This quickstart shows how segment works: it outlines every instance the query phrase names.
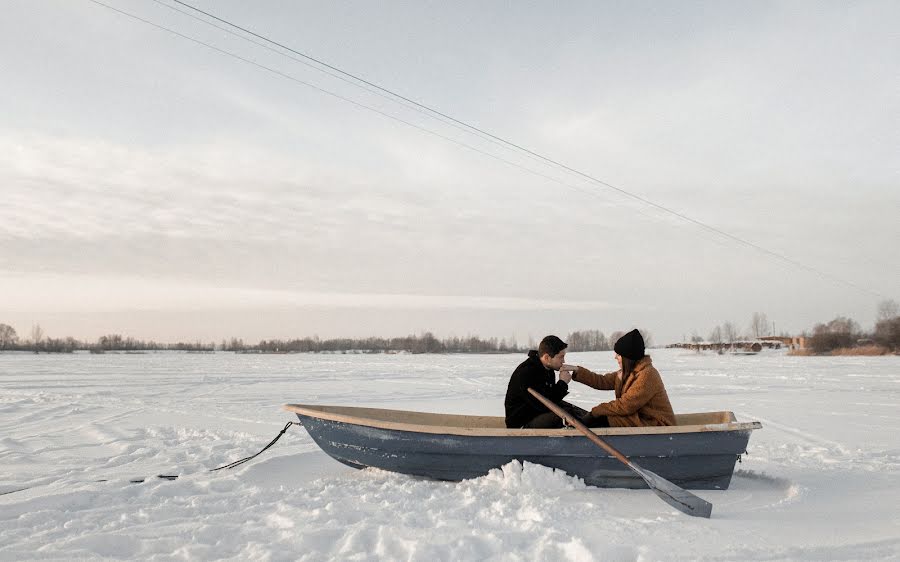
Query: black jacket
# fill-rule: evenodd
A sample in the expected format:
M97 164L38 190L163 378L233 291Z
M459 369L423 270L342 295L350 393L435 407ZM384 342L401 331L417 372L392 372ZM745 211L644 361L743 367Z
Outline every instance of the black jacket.
M551 369L546 369L540 361L537 350L532 350L527 353L529 357L517 367L511 376L508 386L505 402L505 420L507 428L520 428L539 415L550 411L528 392L527 388L533 388L538 392L552 401L559 403L568 393L568 384L563 381L555 381L555 372Z

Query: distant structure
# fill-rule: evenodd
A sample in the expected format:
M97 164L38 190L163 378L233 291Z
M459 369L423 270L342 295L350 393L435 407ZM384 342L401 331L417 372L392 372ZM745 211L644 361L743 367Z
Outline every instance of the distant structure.
M678 348L699 351L711 350L720 353L754 354L766 349L779 349L786 347L791 350L804 350L807 346L807 337L766 336L753 340L742 340L731 342L688 342L669 344L666 348Z
M758 338L763 341L767 341L780 342L782 346L786 347L791 350L804 350L807 346L807 338L802 336L767 336Z
M790 340L790 342L786 342L786 346L787 344L791 350L804 350L808 349L808 338L804 336L794 336L796 337L784 338Z

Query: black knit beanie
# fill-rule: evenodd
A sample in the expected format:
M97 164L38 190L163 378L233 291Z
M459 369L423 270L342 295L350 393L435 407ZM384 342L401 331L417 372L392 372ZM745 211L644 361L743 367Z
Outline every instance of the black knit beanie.
M634 329L627 333L617 340L614 346L614 351L621 356L636 361L645 356L645 344L642 336L637 329Z

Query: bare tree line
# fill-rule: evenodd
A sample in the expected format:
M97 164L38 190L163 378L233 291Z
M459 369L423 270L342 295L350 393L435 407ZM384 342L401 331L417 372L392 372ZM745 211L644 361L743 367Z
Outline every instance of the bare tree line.
M241 339L222 340L220 344L200 342L161 343L141 340L116 334L105 335L90 343L71 338L57 339L46 337L39 324L32 327L29 338L21 342L15 329L6 324L0 324L0 351L28 351L38 353L69 353L79 350L87 350L93 353L118 352L136 352L166 350L175 350L199 352L210 352L215 350L248 353L340 352L355 351L378 353L385 352L434 353L504 353L525 351L516 344L514 339L482 338L478 336L453 337L438 340L430 331L420 335L391 338L372 337L360 339L344 338L321 339L317 337L283 340L277 339L263 340L256 344L247 344Z
M155 350L175 350L199 352L209 352L217 350L252 353L329 352L363 351L368 352L451 353L509 353L525 351L516 342L514 337L503 339L472 336L438 339L431 332L395 338L372 337L359 339L345 338L321 339L317 337L283 340L277 339L263 340L256 344L247 344L241 339L222 340L220 344L199 341L193 342L163 343L141 340L116 334L103 335L95 342L83 342L70 337L62 338L49 338L39 324L32 326L27 340L21 341L13 327L0 322L0 351L67 352L86 350L96 353L111 351L137 352ZM835 349L870 344L878 345L893 351L900 351L900 305L894 300L885 300L878 304L876 322L872 332L864 332L854 320L840 316L828 322L815 325L810 333L802 333L810 342L810 348L817 353L825 353ZM714 326L706 341L713 344L731 344L739 341L776 335L774 323L770 323L765 313L755 312L752 316L747 330L742 330L734 323L730 321ZM624 332L616 331L606 335L601 330L592 329L572 332L567 337L570 351L608 351ZM641 330L647 347L653 346L652 333ZM694 332L689 341L695 343L704 342L703 338ZM782 331L778 336L791 337Z
M776 334L775 331L774 323L770 323L766 314L759 312L754 312L752 316L747 330L741 330L735 323L728 321L715 326L711 331L705 340L695 332L691 335L690 342L697 343L705 341L716 344L731 343L749 339L758 339L763 337L774 336L778 335L788 337L787 333Z
M478 336L454 337L438 339L430 331L418 336L413 335L393 338L372 337L361 339L344 338L320 339L318 337L288 340L264 340L255 346L245 346L241 340L233 340L223 347L226 351L272 353L307 352L335 352L358 351L377 353L391 352L428 353L505 353L521 351L513 339L483 338Z
M808 339L810 349L816 353L826 353L839 349L871 345L880 346L889 351L900 351L900 306L895 300L884 300L877 304L876 322L871 332L864 331L857 322L844 316L839 316L828 322L816 324L809 332L805 331L798 335ZM740 341L770 337L792 337L784 332L776 333L774 323L770 323L765 313L755 312L752 316L747 330L742 331L733 322L725 322L714 327L706 340L694 332L690 338L690 343L732 344Z
M84 350L96 353L102 353L106 351L139 351L162 350L213 351L217 347L212 343L194 342L190 343L182 342L171 344L163 344L152 341L144 341L115 334L102 336L96 342L88 343L71 337L59 338L53 338L46 336L44 331L38 323L31 328L28 339L20 340L15 329L6 324L0 323L0 351L28 351L38 353L69 353L79 350Z
M569 351L607 351L612 350L616 341L626 333L623 331L615 331L610 333L608 337L600 330L584 330L570 333L567 338L568 348ZM648 330L639 329L645 343L645 347L652 347L654 343L652 334Z
M152 340L147 341L116 334L103 335L94 342L83 342L70 337L57 339L47 337L40 325L33 326L27 339L21 342L13 327L0 323L0 350L65 353L80 350L87 350L93 353L174 350L208 352L215 350L248 353L342 352L352 351L377 353L390 352L431 353L513 353L526 351L529 347L524 348L518 345L515 338L483 338L476 336L437 338L430 332L402 337L386 338L381 337L321 339L317 337L261 340L258 344L250 344L239 338L223 339L219 344L199 342L160 343ZM610 333L608 337L600 330L584 330L570 333L567 340L571 351L607 351L624 332L618 331ZM648 347L652 345L652 335L645 329L642 333ZM537 346L529 342L530 349Z

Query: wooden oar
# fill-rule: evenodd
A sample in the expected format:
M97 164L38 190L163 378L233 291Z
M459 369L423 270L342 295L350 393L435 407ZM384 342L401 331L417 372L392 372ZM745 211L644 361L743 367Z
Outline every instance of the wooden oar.
M592 441L605 450L640 476L655 493L664 501L682 512L692 516L709 518L712 510L712 504L695 495L654 473L638 466L613 447L606 442L573 416L551 401L530 387L528 391L538 399L554 413L564 419Z

